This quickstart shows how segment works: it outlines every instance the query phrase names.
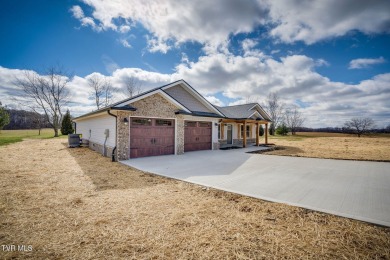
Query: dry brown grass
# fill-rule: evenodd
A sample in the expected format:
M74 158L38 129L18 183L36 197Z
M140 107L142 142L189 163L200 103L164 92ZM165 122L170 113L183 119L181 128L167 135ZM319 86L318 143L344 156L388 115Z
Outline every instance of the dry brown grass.
M350 135L334 133L298 133L298 136L276 137L271 137L269 141L276 145L282 147L283 149L267 152L267 154L306 157L335 159L359 160L378 161L390 161L390 135L386 135L364 136L359 138L354 135Z
M160 258L177 259L264 259L297 258L342 259L390 259L390 229L348 219L276 203L267 202L152 175L135 170L105 158L88 149L68 149L63 145L64 140L46 140L29 140L0 148L0 245L33 245L33 252L5 252L0 250L0 258L63 259L156 259Z

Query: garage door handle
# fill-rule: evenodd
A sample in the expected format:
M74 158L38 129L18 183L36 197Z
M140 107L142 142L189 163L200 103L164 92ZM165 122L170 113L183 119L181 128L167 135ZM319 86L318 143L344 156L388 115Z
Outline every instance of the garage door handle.
M151 141L152 144L154 144L154 138L152 138Z

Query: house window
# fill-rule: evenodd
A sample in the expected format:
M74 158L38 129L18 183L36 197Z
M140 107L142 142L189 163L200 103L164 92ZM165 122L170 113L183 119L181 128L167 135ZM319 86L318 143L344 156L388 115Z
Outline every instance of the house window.
M132 121L132 125L145 125L149 126L152 125L152 121L151 119L143 118L133 118Z
M247 125L246 128L246 137L249 138L251 137L251 125Z
M210 124L212 123L206 122L199 122L199 127L210 127Z
M246 125L246 129L245 133L247 138L250 138L251 136L251 127L250 125ZM244 125L241 125L240 130L240 135L241 139L243 139L244 129Z
M186 121L185 126L192 127L197 127L197 122L191 121Z
M155 125L158 126L172 126L172 121L170 120L156 119Z

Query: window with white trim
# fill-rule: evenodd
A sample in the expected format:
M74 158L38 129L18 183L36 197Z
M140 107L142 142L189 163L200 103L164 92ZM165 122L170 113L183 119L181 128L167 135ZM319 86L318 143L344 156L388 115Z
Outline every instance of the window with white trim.
M251 137L251 125L246 125L246 129L245 134L246 132L246 137L249 138ZM240 129L240 138L243 139L244 130L244 126L245 125L241 124Z

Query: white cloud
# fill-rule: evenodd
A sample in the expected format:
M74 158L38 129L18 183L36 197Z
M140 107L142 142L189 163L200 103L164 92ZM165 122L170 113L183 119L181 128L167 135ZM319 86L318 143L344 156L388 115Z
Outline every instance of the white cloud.
M107 72L111 74L112 73L121 67L112 59L112 58L107 55L103 54L101 58L103 63L105 66Z
M127 78L133 78L138 81L142 85L144 90L148 90L154 87L158 86L163 85L172 81L172 75L168 74L163 74L161 73L148 71L137 68L124 68L116 70L112 73L112 79L113 83L120 85Z
M205 96L205 100L206 99L211 103L214 105L219 106L225 106L225 104L219 99L213 96Z
M80 6L74 6L70 9L74 17L80 20L83 26L90 26L97 31L111 29L123 33L130 31L130 24L140 24L150 32L148 46L151 52L161 51L165 53L174 46L179 45L184 42L195 41L203 44L207 53L212 49L217 49L228 41L230 36L240 33L252 32L257 26L265 26L271 36L278 40L288 43L300 41L310 44L326 39L345 35L352 31L357 30L367 34L390 32L390 1L384 0L367 1L363 0L350 0L340 1L336 0L320 1L278 0L280 1L264 0L237 1L233 0L217 0L213 1L203 0L196 1L168 0L153 2L147 2L139 0L119 0L113 1L91 0L82 1L93 8L92 17L86 17Z
M349 69L358 69L367 68L373 65L385 63L387 61L382 57L378 57L380 58L363 58L351 60L349 64Z
M150 52L155 52L168 53L166 52L172 48L167 44L165 40L162 40L158 38L151 38L147 37L147 46Z
M70 9L70 12L72 12L73 16L74 17L79 20L82 26L87 27L89 26L94 30L98 32L102 31L102 27L101 26L97 26L93 18L89 17L86 17L81 7L76 5Z
M81 19L85 17L83 16L85 16L83 11L81 7L77 5L73 6L70 10L75 18L77 19Z
M99 21L99 25L105 30L112 29L116 31L121 31L124 25L118 24L118 18L132 24L140 23L150 32L149 47L152 52L158 51L167 52L172 46L167 42L171 41L171 44L179 44L188 41L196 41L204 44L208 43L212 46L217 46L227 40L231 34L236 34L242 32L250 32L256 26L265 21L266 13L265 6L256 1L249 1L239 2L235 0L216 0L211 2L207 0L193 1L184 1L168 0L151 2L138 0L114 1L87 0L82 1L93 8L92 16L95 21ZM75 13L75 6L71 10ZM81 8L77 7L77 12L79 12ZM80 16L73 15L80 20Z
M244 55L244 57L253 56L251 57L265 58L266 56L265 54L257 49L253 48L257 45L257 42L252 39L246 39L241 42Z
M119 27L119 31L122 33L126 33L129 32L131 28L129 27L131 26L126 25L122 25Z
M119 41L124 47L128 48L132 48L132 47L128 41L129 40L124 39L120 39Z
M341 1L337 0L317 1L282 0L278 1L268 0L270 20L277 24L271 31L270 34L283 42L290 43L297 41L302 41L307 44L311 44L324 39L335 37L342 36L353 30L358 30L366 34L390 32L390 1L382 0L371 1L361 0L347 0Z

